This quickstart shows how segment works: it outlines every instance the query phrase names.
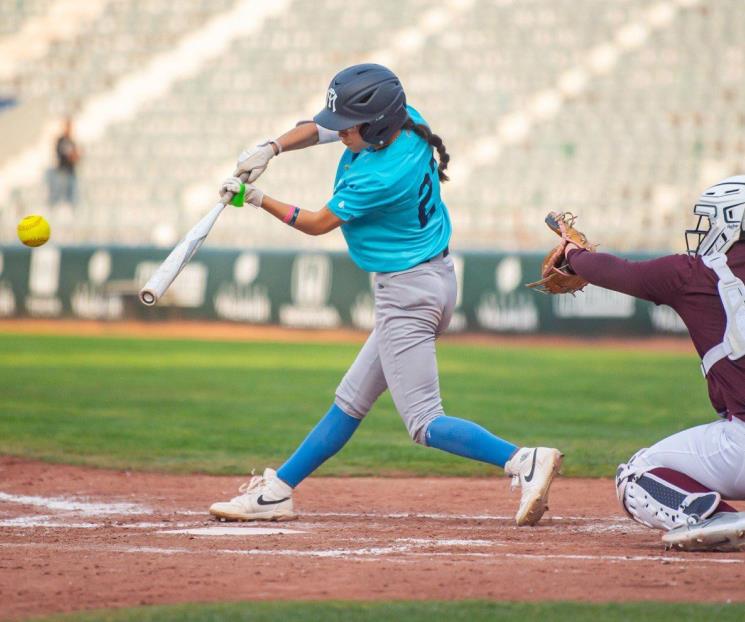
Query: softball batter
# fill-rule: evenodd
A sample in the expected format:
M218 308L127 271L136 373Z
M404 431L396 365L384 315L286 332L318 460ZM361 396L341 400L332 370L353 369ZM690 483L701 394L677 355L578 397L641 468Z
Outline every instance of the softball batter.
M322 235L340 226L352 258L361 269L374 273L375 327L337 389L331 408L277 472L267 467L262 476L254 476L231 501L212 504L209 513L227 520L284 520L294 518L292 490L345 445L382 392L388 388L411 437L417 443L502 467L522 489L516 524L533 526L545 512L550 485L561 464L562 454L553 448L519 448L473 422L445 415L441 402L434 339L448 327L455 305L456 281L449 249L451 226L448 211L440 195L440 183L446 181L449 156L440 137L433 133L419 113L406 103L405 93L395 74L376 63L352 66L335 75L328 89L325 108L310 122L302 123L276 139L241 154L235 176L222 183L220 193L233 192L235 204L251 203L307 235ZM304 210L266 195L251 183L265 170L270 159L283 152L339 140L347 147L339 161L332 198L319 211ZM244 185L237 177L247 172L249 181Z
M688 255L674 255L647 261L631 262L603 253L593 253L572 243L566 246L567 258L573 272L590 283L656 303L669 305L680 315L702 360L701 369L707 383L710 400L720 420L682 431L639 451L617 469L616 484L619 501L631 518L649 527L665 530L663 541L667 546L688 550L739 550L745 548L745 513L738 512L721 499L745 500L745 324L745 187L745 175L728 178L704 191L693 209L699 220L697 228L686 232Z

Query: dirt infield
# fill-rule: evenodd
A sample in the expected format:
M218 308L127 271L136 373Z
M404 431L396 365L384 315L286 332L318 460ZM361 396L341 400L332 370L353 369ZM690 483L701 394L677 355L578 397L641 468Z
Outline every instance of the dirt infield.
M232 477L182 476L87 469L0 457L0 617L13 620L36 614L96 608L197 601L307 599L467 599L618 601L650 599L668 601L745 601L745 554L684 554L663 552L658 534L628 521L617 508L612 481L561 478L554 486L550 512L536 528L516 528L512 521L518 493L509 494L507 478L481 479L361 479L311 478L295 494L300 517L296 522L231 524L212 521L205 511L210 502L231 497L242 480Z
M272 325L254 325L215 321L156 321L152 322L132 321L108 322L70 319L45 320L41 319L19 318L0 320L0 333L21 334L96 336L111 337L151 337L159 339L188 339L242 341L262 341L308 343L363 343L368 336L366 332L344 328L331 330L296 329ZM608 337L591 338L587 337L569 337L557 335L507 335L480 333L447 333L440 338L441 342L469 345L503 345L563 348L607 347L628 350L651 350L672 352L695 355L693 347L688 337L638 337L634 338Z

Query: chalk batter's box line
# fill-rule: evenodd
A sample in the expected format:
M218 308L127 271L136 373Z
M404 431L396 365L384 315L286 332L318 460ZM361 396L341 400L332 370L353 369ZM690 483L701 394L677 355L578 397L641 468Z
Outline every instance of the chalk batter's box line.
M137 504L112 501L101 501L93 502L64 497L48 497L10 494L0 491L0 502L42 507L51 510L82 514L87 516L106 515L125 515L129 516L163 514L156 509ZM389 513L369 512L323 512L301 511L300 516L329 517L403 519L456 520L478 520L511 521L515 519L512 515L431 513L411 512L393 512ZM546 521L566 520L571 521L609 521L625 518L620 514L616 516L546 516ZM199 515L208 516L206 511L183 510L170 513L174 515L193 516Z
M6 549L21 548L31 548L61 551L78 551L152 555L214 555L253 556L271 557L275 556L332 558L354 560L362 559L389 562L398 558L387 558L386 555L397 555L412 558L432 557L469 558L482 558L490 560L497 558L520 559L539 562L550 560L566 561L640 562L687 564L744 564L745 560L728 558L710 558L694 555L689 557L675 556L641 556L562 554L544 554L493 552L419 552L402 550L404 547L374 547L363 549L296 550L288 549L262 550L255 549L239 550L228 549L196 550L180 548L110 545L67 545L52 543L0 543L0 548Z

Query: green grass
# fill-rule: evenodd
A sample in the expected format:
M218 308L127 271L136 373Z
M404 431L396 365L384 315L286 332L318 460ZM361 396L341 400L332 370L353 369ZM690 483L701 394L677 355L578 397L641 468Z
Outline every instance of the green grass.
M721 622L740 621L745 617L745 606L738 604L636 603L614 604L584 604L568 602L550 603L507 603L479 601L359 603L328 602L234 603L203 605L190 604L174 606L128 609L117 611L101 611L43 618L47 622L95 621L108 622L266 622L278 620L291 620L295 622L377 622L381 620L415 622L433 622L437 620L452 622L489 622L544 620L555 622L642 622L647 620L657 622L691 622L705 620Z
M244 474L249 468L280 465L329 407L337 384L359 349L352 345L245 343L34 336L0 334L0 452L59 462L121 468ZM706 388L693 355L625 351L599 348L545 349L533 347L482 347L441 344L438 350L444 406L448 414L473 420L519 445L545 444L560 447L566 454L565 472L570 475L607 476L634 451L678 430L708 421L714 415L706 397ZM491 467L412 444L387 392L344 450L320 469L325 475L398 474L492 474Z

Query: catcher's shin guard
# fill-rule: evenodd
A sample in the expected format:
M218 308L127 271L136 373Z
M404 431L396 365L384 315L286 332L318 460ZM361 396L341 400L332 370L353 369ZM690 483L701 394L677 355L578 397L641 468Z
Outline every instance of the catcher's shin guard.
M668 530L690 522L709 517L716 509L721 499L720 494L712 491L702 492L689 492L654 473L655 467L620 464L616 473L616 485L619 502L630 518L650 528Z

